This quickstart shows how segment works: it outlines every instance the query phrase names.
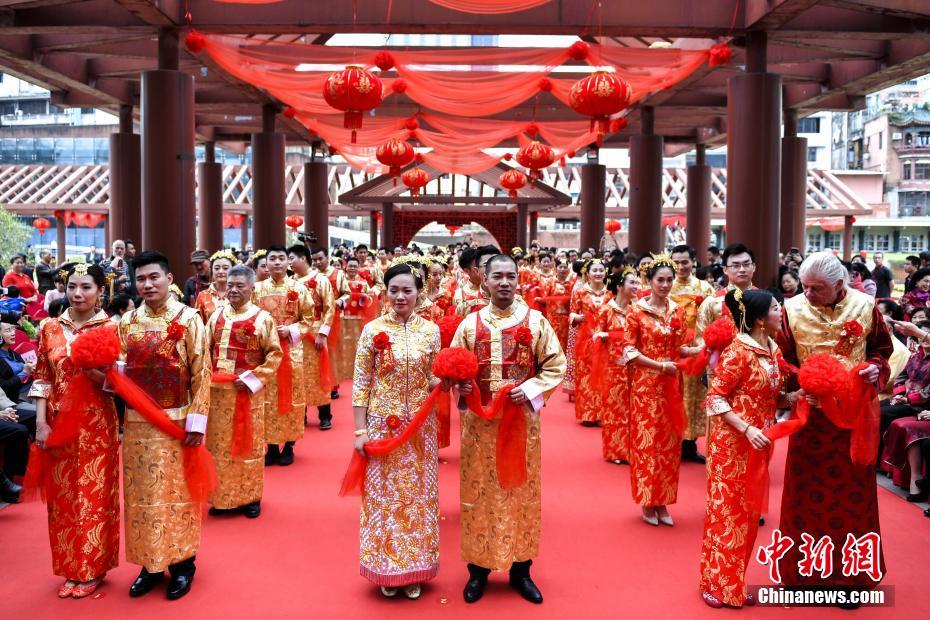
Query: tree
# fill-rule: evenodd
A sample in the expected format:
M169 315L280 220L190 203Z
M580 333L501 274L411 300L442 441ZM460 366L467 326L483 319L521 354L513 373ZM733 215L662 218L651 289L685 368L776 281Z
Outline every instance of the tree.
M32 235L30 228L17 219L15 215L4 208L0 207L0 264L5 266L9 264L10 257L18 253L22 253L25 249Z

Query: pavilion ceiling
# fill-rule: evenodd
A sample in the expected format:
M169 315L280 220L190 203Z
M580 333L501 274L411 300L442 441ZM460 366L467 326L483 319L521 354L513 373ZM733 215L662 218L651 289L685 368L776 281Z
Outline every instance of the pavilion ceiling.
M784 76L784 103L802 114L821 109L849 110L863 107L865 94L925 73L930 62L930 4L904 0L775 0L604 2L601 14L591 21L591 0L562 0L510 15L476 15L452 11L426 0L392 0L390 23L386 23L388 0L371 0L356 3L291 0L261 5L240 5L201 0L0 0L0 70L52 90L54 103L64 106L98 107L115 112L122 105L139 106L140 71L157 68L159 32L176 32L181 40L188 27L184 14L189 7L192 25L201 32L245 35L259 41L324 45L334 33L406 33L582 35L591 45L645 47L660 39L686 49L708 46L714 38L732 36L735 54L729 66L715 69L705 66L671 88L647 96L637 104L655 107L655 132L665 136L668 152L687 150L696 142L722 144L726 133L726 81L741 68L743 38L748 31L763 30L768 34L768 68ZM236 79L207 58L190 54L181 46L179 69L195 76L197 137L239 146L261 127L261 105L281 103L268 93ZM584 120L560 102L543 97L537 106L533 99L513 108L509 114L546 121ZM297 120L278 116L277 126L294 145L319 140ZM406 117L417 109L416 103L402 95L387 101L379 113ZM626 130L607 137L606 146L624 146L640 129L639 112L633 109Z

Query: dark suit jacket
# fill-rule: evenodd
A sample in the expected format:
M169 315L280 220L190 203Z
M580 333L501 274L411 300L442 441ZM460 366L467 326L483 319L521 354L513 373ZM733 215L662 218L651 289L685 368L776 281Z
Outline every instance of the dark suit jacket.
M9 399L15 403L20 400L20 390L22 389L23 383L19 376L15 374L4 358L0 357L0 387ZM18 353L12 351L13 357L18 361L22 362L24 358Z
M54 288L54 271L51 266L39 261L35 267L35 272L38 283L38 289L39 293L44 295L46 292Z

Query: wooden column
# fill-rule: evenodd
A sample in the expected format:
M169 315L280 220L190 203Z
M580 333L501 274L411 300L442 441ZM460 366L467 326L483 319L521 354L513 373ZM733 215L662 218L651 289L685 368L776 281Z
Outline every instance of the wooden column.
M784 136L781 141L782 147L780 237L779 247L782 252L786 252L794 246L805 252L806 205L807 189L807 138L797 137L797 112L789 109L784 112Z
M108 217L109 237L113 240L119 239L124 240L128 239L140 244L142 238L141 221L141 145L140 136L133 133L132 106L122 105L119 111L119 130L109 135L109 148L110 204Z
M262 132L252 135L253 210L253 241L258 248L266 248L272 245L282 245L286 242L285 225L286 214L284 173L285 141L284 134L274 132L276 108L266 104L262 110Z
M329 247L329 209L330 205L328 169L328 163L321 161L315 161L304 164L304 197L305 229L308 234L315 234L317 239L314 245L325 247Z
M529 235L529 239L531 245L534 242L538 241L538 236L539 212L532 212L530 214Z
M529 217L528 206L526 203L518 203L516 212L517 224L517 246L526 251L529 244L528 238L529 228L528 215Z
M394 234L393 213L393 203L382 203L382 218L381 245L391 251L396 243Z
M378 219L373 211L369 216L370 218L370 229L369 250L373 253L377 253L378 243Z
M215 146L212 141L205 144L205 161L197 164L198 186L198 247L212 253L224 247L223 210L222 165L215 162Z
M844 261L850 261L852 257L853 237L853 230L854 216L844 216L843 243L842 255Z
M250 217L245 215L240 228L240 249L244 250L250 245L249 240L249 229Z
M712 172L711 168L706 162L706 146L699 143L696 147L696 162L687 168L687 187L686 234L687 244L694 248L699 256L703 257L706 249L710 244L711 222L711 188Z
M654 135L654 115L652 107L645 107L641 110L642 126L642 133L631 137L630 150L629 241L629 250L636 255L663 251L665 245L662 233L661 219L662 199L662 161L664 150L664 141L662 137Z
M604 227L606 192L606 166L596 163L586 163L581 166L581 189L579 198L580 202L581 219L580 248L585 249L590 247L598 249L604 232Z

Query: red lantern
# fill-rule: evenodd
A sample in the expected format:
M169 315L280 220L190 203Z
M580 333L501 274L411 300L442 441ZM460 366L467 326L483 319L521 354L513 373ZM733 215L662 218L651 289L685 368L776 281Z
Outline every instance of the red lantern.
M517 198L517 191L525 186L527 182L527 176L520 171L514 168L507 171L501 174L499 180L501 186L508 190L511 198Z
M223 228L240 228L243 223L245 219L245 216L241 214L223 213Z
M375 54L373 62L381 71L387 71L394 67L395 61L391 53L385 50L382 50Z
M708 62L709 66L714 67L725 65L732 59L732 50L727 43L717 43L709 49Z
M627 81L613 73L603 72L595 72L589 76L581 79L573 85L569 93L569 104L577 112L583 115L591 116L591 128L592 132L596 121L598 125L597 142L600 146L604 134L609 130L609 117L623 110L629 105L632 94L632 88Z
M429 175L423 170L417 167L406 171L403 173L402 178L403 183L410 189L411 196L418 197L422 188L426 186L430 179Z
M344 112L344 127L352 130L351 142L355 144L357 131L362 125L362 113L377 107L382 102L383 93L381 81L371 73L358 66L350 66L342 71L332 73L324 83L323 92L324 99L330 106Z
M293 233L296 233L298 228L305 222L302 217L298 215L289 215L285 220L286 225L290 228Z
M191 30L185 37L185 44L190 51L195 54L200 53L206 47L206 41L204 36L199 32Z
M622 225L618 220L608 219L605 224L605 231L612 235L622 230Z
M285 107L282 113L285 118L290 119L294 119L296 116L296 111L293 107L289 106Z
M516 157L518 162L523 166L529 169L529 174L530 184L533 185L537 179L541 177L540 170L546 168L552 164L555 159L555 155L553 150L550 146L533 140L531 143L521 148L518 152Z
M413 147L407 142L393 136L386 142L380 145L376 152L376 156L379 162L385 166L389 166L390 174L393 178L393 184L396 188L397 182L397 178L401 173L401 169L412 162L416 156Z
M461 227L460 225L448 225L447 223L446 227L447 229L450 233L453 237L456 233Z
M40 239L42 239L46 230L48 230L51 226L51 222L47 218L41 217L33 220L32 226L38 231L40 235Z

